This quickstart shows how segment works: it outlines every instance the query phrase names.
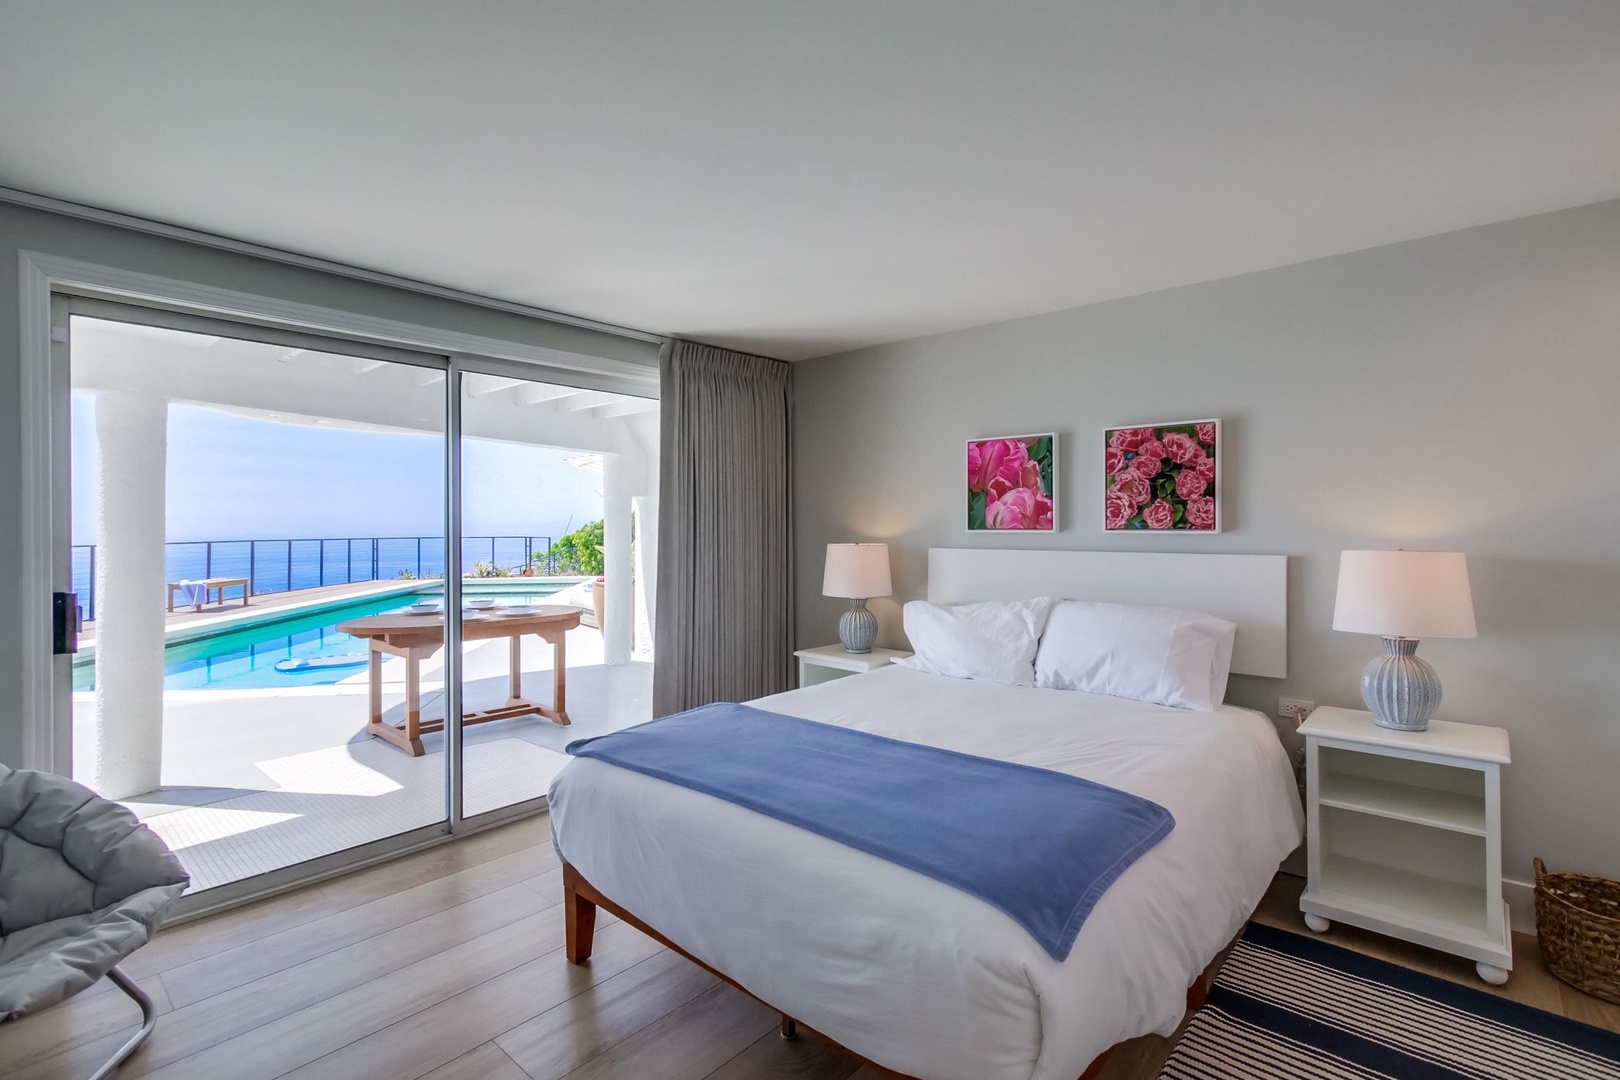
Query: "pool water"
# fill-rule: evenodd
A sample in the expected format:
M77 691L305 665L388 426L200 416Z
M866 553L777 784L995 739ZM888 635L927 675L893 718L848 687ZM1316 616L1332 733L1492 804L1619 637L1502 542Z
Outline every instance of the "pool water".
M164 690L282 688L294 686L330 685L366 671L367 642L336 630L340 623L360 617L398 610L420 600L439 600L443 588L432 585L412 593L395 593L231 629L208 637L169 644L165 650ZM500 590L465 589L464 595L493 599L502 604L536 603L573 583L548 581L518 586L504 583ZM353 657L353 666L317 668L290 672L276 670L279 661L306 659ZM73 689L86 692L96 687L93 656L73 665Z

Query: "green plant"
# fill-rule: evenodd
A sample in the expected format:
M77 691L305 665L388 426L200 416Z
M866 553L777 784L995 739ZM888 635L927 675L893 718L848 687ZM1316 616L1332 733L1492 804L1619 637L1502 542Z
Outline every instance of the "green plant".
M536 553L536 558L543 561L553 574L599 576L604 573L604 520L587 524L554 542L546 551Z
M488 561L475 561L472 571L471 576L475 578L496 578L513 576L514 571L509 568L500 566Z

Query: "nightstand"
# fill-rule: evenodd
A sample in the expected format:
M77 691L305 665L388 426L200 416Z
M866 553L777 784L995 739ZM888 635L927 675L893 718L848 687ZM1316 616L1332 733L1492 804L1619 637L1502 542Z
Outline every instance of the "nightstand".
M798 659L798 684L801 688L856 674L868 672L888 665L896 660L912 656L910 652L876 648L865 654L850 654L839 644L799 650L794 654Z
M1424 732L1403 732L1378 727L1368 712L1324 707L1313 712L1299 730L1306 740L1309 881L1300 903L1308 927L1324 933L1334 919L1474 960L1479 977L1495 986L1506 982L1512 966L1511 932L1501 881L1500 768L1510 761L1509 734L1500 728L1436 721Z

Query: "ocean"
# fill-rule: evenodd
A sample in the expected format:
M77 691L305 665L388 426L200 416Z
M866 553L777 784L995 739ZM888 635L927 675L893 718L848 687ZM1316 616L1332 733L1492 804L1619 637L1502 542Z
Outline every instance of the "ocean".
M352 582L405 578L443 578L444 562L443 537L388 537L285 540L178 542L166 544L166 581L174 582L212 577L250 578L254 595ZM493 562L496 566L521 569L533 553L547 550L553 539L548 536L464 537L463 542L463 574L472 574L476 562ZM95 550L87 545L72 548L72 575L74 588L87 619L95 618L91 566ZM537 573L549 572L540 562L533 563Z

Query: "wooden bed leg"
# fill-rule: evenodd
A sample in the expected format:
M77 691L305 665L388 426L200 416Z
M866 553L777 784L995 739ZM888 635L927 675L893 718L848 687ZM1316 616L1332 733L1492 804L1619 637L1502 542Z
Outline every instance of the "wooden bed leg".
M571 865L565 863L563 869L566 939L566 955L569 962L577 965L586 963L591 955L597 906L594 901L581 894L577 888L578 874Z
M1084 1073L1080 1076L1079 1080L1093 1080L1100 1075L1112 1052L1112 1047L1098 1056L1088 1067Z
M1189 1013L1195 1013L1202 1009L1207 1001L1209 990L1209 984L1207 976L1201 973L1188 988L1187 995L1187 1006Z
M783 1013L781 1024L781 1037L785 1040L796 1040L798 1036L797 1024L795 1020Z

